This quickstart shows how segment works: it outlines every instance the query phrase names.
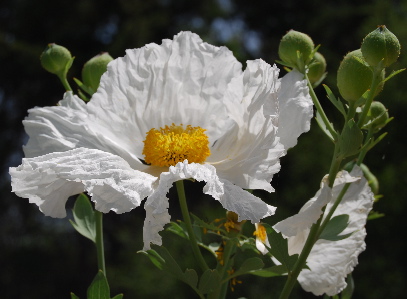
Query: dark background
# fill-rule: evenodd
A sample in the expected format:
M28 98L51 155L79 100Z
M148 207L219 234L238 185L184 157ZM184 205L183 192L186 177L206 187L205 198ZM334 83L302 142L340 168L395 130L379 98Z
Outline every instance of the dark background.
M22 145L28 141L21 122L30 107L55 105L61 98L64 91L57 78L41 69L38 57L48 43L55 42L68 48L76 58L68 78L79 77L82 64L101 51L107 51L114 57L123 56L125 49L141 47L150 42L161 43L162 38L171 38L181 30L189 30L197 33L208 43L228 46L242 63L249 59L261 58L271 64L276 60L279 40L291 28L311 35L328 62L328 77L325 82L337 94L336 71L343 56L349 51L359 48L363 37L381 24L385 24L400 40L402 47L401 58L391 69L407 67L407 56L404 51L407 41L407 1L399 0L352 1L348 0L286 0L282 1L212 0L199 1L183 0L108 0L55 1L45 0L1 0L0 5L0 185L1 190L0 211L0 298L68 298L71 290L84 299L87 287L96 273L95 249L92 243L75 232L66 219L59 220L46 217L33 205L11 193L9 167L19 165L23 156ZM385 195L373 208L387 215L383 218L367 222L367 250L360 255L359 263L354 272L356 287L354 298L402 298L406 290L407 272L403 257L406 251L405 238L406 182L407 162L405 158L406 102L407 87L406 74L402 74L388 82L379 97L396 119L385 128L390 134L367 156L366 163L380 180L380 193ZM105 231L107 271L113 295L123 291L125 298L193 298L191 291L184 285L154 268L145 257L136 252L142 248L141 236L144 214L142 207L130 213L118 216L111 212L105 216ZM327 172L333 147L313 121L311 132L299 138L299 144L282 159L282 169L272 182L276 190L275 194L257 193L268 202L278 207L278 214L265 221L271 224L296 212L318 189L320 180ZM270 298L281 286L283 279L265 279L244 276L234 292L229 294L229 298ZM222 215L223 211L218 203L209 198L189 202L192 211L200 215ZM164 232L164 243L176 257L184 259L190 251L188 246ZM325 98L322 87L318 87L317 93L329 116L337 120L341 120ZM171 200L172 220L180 219L176 201ZM202 185L187 184L187 194L200 192ZM308 294L297 288L291 298L308 298ZM68 208L73 207L70 199Z

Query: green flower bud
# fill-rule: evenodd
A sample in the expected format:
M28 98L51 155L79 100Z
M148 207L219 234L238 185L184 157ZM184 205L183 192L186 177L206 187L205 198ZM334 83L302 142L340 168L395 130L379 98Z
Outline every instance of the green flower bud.
M377 66L380 61L384 59L383 67L387 67L397 61L400 54L401 47L399 41L395 35L387 29L385 25L381 25L375 30L367 35L364 39L361 46L361 50L366 61L370 66Z
M326 68L326 61L323 55L318 52L316 52L313 59L314 59L312 63L310 64L308 74L309 81L313 84L321 80L325 74Z
M72 59L71 53L65 47L58 45L54 43L50 43L41 55L40 60L42 65L44 69L51 73L58 75L63 75L67 70L70 66ZM70 65L67 67L68 63Z
M381 102L373 101L368 112L366 119L367 122L372 121L371 125L372 125L374 130L378 130L386 125L388 118L389 120L389 115L386 108Z
M348 101L356 101L370 88L373 78L373 74L371 70L364 60L360 48L347 54L342 61L339 67L337 75L337 85L340 93L343 98Z
M114 59L106 52L94 57L87 62L85 64L82 70L82 79L84 84L89 87L95 92L99 86L100 82L101 76L106 72L108 63Z
M307 35L303 33L294 30L290 30L286 35L284 35L280 42L279 47L278 53L281 60L291 66L296 68L301 71L304 71L304 66L308 64L312 58L311 54L314 49L314 44L311 38ZM297 50L300 54L301 65L298 65L297 56Z

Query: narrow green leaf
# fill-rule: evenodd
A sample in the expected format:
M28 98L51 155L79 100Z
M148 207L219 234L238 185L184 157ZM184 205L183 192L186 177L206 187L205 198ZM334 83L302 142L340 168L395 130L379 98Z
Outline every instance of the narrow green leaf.
M350 216L346 214L342 214L334 217L330 220L324 230L321 234L319 238L332 241L336 241L349 237L352 233L340 236L339 234L344 230L345 230L348 225L349 217Z
M165 260L154 250L150 249L151 250L143 251L139 251L137 252L146 255L151 261L158 269L163 270L165 264Z
M81 299L73 293L71 291L71 299Z
M319 112L317 110L315 120L316 118L317 123L321 129L328 137L333 143L335 141L334 137L331 133L327 128Z
M123 298L123 294L119 294L115 296L111 299L122 299Z
M95 277L87 291L87 299L110 299L110 291L108 283L106 278L103 272L99 271Z
M70 220L70 222L75 229L81 234L95 243L96 233L96 225L94 211L92 206L89 200L86 195L82 193L77 198L74 207L73 211L74 221Z
M387 77L382 81L385 82L387 81L396 75L406 70L405 68L403 69L399 69L401 70L394 71Z
M92 89L93 88L87 86L78 79L77 78L73 78L73 79L78 86L80 88L84 91L91 96L92 95L96 92Z
M338 99L335 96L331 90L327 85L323 84L323 86L327 94L328 99L329 99L334 106L340 111L342 115L346 118L346 112L343 103Z
M254 257L246 260L243 263L238 270L234 272L232 276L230 278L245 274L252 271L261 269L264 265L263 261L259 258L258 257Z
M271 267L257 270L251 271L247 274L250 274L262 277L272 277L286 275L287 273L287 269L285 266L281 265L276 265Z
M372 220L384 217L385 215L385 214L377 212L378 211L371 211L368 216L367 220Z
M168 228L166 228L166 230L175 234L183 238L188 240L189 238L187 233L184 229L184 228L179 225L178 223L174 222L170 222L170 224Z
M213 270L209 269L203 273L199 282L198 290L203 294L207 294L215 290L220 287L220 281L221 279L219 274L217 270Z

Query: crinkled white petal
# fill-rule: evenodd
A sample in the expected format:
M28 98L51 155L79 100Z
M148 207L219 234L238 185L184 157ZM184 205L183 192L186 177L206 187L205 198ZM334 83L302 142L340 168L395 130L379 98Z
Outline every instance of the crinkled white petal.
M303 133L309 131L310 127L310 122L313 115L313 106L306 80L303 79L304 75L297 71L293 70L280 79L281 81L281 88L278 94L279 112L280 110L279 119L278 132L277 136L280 136L280 141L284 146L286 150L296 145L298 137Z
M221 181L217 176L215 167L210 165L193 163L189 164L186 159L183 163L179 162L176 166L171 166L168 172L161 173L159 183L153 194L149 196L145 204L146 216L143 230L144 250L148 250L151 243L161 245L162 241L159 232L163 230L165 225L170 222L170 216L168 212L168 199L166 195L174 182L181 180L192 178L198 181L204 181L206 183L202 191L206 194L210 195L221 203L224 208L239 215L239 221L246 220L250 220L254 223L260 221L260 219L274 214L275 208L268 205L263 202L258 198L240 188L225 180Z
M208 159L209 163L215 165L220 176L243 188L254 189L262 189L270 192L275 190L270 185L273 175L280 170L279 158L284 154L284 148L277 136L278 112L278 102L277 98L278 86L278 68L270 65L261 60L247 61L247 67L240 79L236 78L230 85L225 101L231 118L236 122L232 130L221 137L211 149L211 155ZM270 108L266 113L266 106L274 106L273 115Z
M59 102L57 106L30 109L28 117L23 122L26 131L29 136L28 143L24 146L24 150L26 157L34 157L43 155L54 152L61 152L81 147L92 149L97 149L117 155L123 158L130 164L132 168L139 170L143 170L148 167L143 165L133 151L134 139L133 134L127 135L120 124L114 122L114 118L110 119L110 123L107 127L100 124L100 115L98 118L99 111L94 111L82 100L70 92L64 93L64 99Z
M65 204L69 196L86 191L91 195L97 210L106 213L111 210L117 213L127 212L140 205L141 201L153 192L152 186L157 178L142 172L133 170L125 160L118 156L98 150L82 148L61 152L57 152L33 158L25 158L20 166L10 168L10 173L12 180L12 191L21 197L28 198L31 203L35 203L46 216L61 218L66 216Z
M329 296L335 295L342 291L347 285L345 280L347 275L352 272L357 263L358 255L365 250L366 246L364 239L366 235L365 226L368 214L372 207L374 199L374 196L370 188L359 167L355 166L350 175L344 170L335 182L336 186L341 186L337 191L327 206L326 211L330 209L345 182L349 181L349 175L360 180L353 181L332 217L343 214L349 214L349 222L347 228L340 234L343 235L353 233L350 237L337 241L318 240L314 246L307 260L307 264L310 270L306 269L302 270L298 278L298 280L304 289L317 295L321 295L325 293ZM288 239L289 255L301 252L309 232L309 229L298 232L297 235Z
M143 141L148 131L153 128L157 129L173 123L195 126L199 126L205 129L211 145L231 126L224 102L225 93L232 79L240 76L242 72L240 63L226 47L216 47L203 42L199 36L190 32L180 32L172 40L164 39L161 45L152 43L138 49L127 50L126 55L109 63L107 72L101 78L100 86L88 104L90 110L97 112L98 122L104 127L109 127L114 121L116 131L134 139L133 151L140 157L144 146Z
M285 238L299 235L302 232L309 229L319 218L322 213L322 208L330 202L332 198L336 198L346 183L354 182L360 179L360 176L355 177L344 171L342 171L337 174L332 190L328 185L327 176L325 176L321 183L321 188L312 199L303 206L298 214L289 217L277 223L273 227L277 232L281 232Z

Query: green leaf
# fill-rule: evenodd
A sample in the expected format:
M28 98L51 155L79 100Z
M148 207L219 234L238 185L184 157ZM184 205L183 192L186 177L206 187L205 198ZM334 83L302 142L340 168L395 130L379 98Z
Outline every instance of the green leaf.
M92 95L96 92L92 89L93 88L87 86L78 79L77 78L73 78L73 79L78 86L80 88L84 91L91 96Z
M351 299L354 291L355 286L353 278L351 274L348 274L347 279L346 277L347 286L341 293L341 299Z
M89 200L86 195L82 193L77 198L74 207L73 211L74 221L70 220L70 222L75 229L81 234L95 243L96 235L96 225L94 211L92 206Z
M325 124L319 112L317 110L315 120L316 118L317 123L321 129L328 137L333 143L335 139L334 137L328 129ZM331 124L333 128L333 124L331 122Z
M198 290L203 294L207 294L215 290L220 287L220 282L221 278L217 270L213 270L209 269L203 273L199 282Z
M193 269L186 269L184 274L184 278L183 281L189 285L194 288L196 288L198 281L198 277L197 272Z
M339 235L348 225L349 217L350 216L346 214L342 214L332 218L328 223L324 230L322 232L319 238L331 241L336 241L344 239L350 236L352 233L344 235Z
M188 240L189 238L187 233L186 230L177 223L175 222L170 222L170 224L168 228L166 228L166 230L175 234L183 238Z
M119 294L115 296L111 299L122 299L123 298L123 294Z
M71 291L71 299L81 299L73 293Z
M103 272L99 271L95 277L87 291L87 299L110 299L110 291L108 283L106 278Z
M350 119L344 128L340 136L339 141L340 150L339 151L339 155L345 158L356 154L360 151L363 139L363 134L353 119Z
M254 257L246 260L243 263L238 270L233 273L234 274L229 277L231 278L248 273L252 271L261 269L264 265L263 261L259 258L258 257Z
M406 70L405 68L403 69L399 69L401 70L394 71L387 77L382 81L385 82L387 81L396 75Z
M196 288L198 280L198 276L195 270L191 269L187 269L184 273L178 264L165 247L161 246L154 246L155 250L151 249L147 251L140 251L138 252L148 256L155 266L161 270L163 270L192 287L195 291L199 291Z
M165 264L165 260L154 250L150 249L151 250L143 251L139 251L137 252L146 255L151 261L158 269L163 270Z
M271 248L267 247L266 247L271 254L284 266L290 271L292 270L298 258L298 254L292 255L290 256L288 252L288 246L287 239L284 238L281 233L278 233L273 230L270 234L268 234L269 241L272 246Z
M340 111L342 115L346 118L346 112L343 103L338 99L335 96L331 90L327 85L323 84L323 86L327 94L328 99L329 99L334 106Z
M377 212L378 211L371 211L368 216L367 220L372 220L384 217L385 215L385 214Z
M250 271L249 274L250 274L262 277L270 277L281 276L287 274L287 269L285 266L281 265L276 265L271 267L258 270Z

